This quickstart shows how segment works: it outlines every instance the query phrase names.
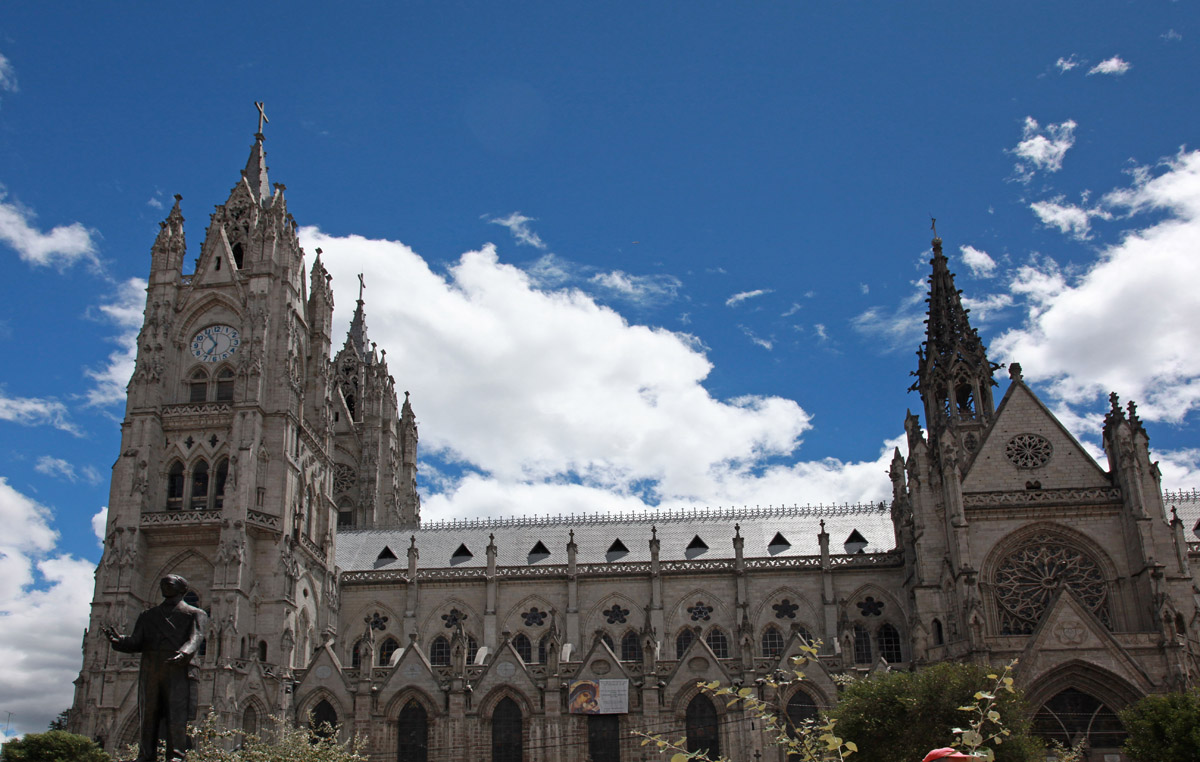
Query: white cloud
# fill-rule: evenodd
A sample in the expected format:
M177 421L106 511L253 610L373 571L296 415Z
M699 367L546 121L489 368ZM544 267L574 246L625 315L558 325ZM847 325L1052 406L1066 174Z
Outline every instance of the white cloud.
M815 323L813 327L818 337L822 341L827 341L829 338L826 326L821 323Z
M43 731L51 719L72 702L73 682L80 668L80 640L87 621L95 564L53 552L59 536L49 527L50 510L12 488L4 477L0 477L0 525L6 529L0 536L0 622L0 662L6 666L0 673L0 706L21 708L13 717L14 731L21 733Z
M1200 281L1200 258L1195 257L1195 242L1200 239L1200 151L1184 152L1162 163L1160 173L1136 172L1131 187L1112 191L1104 197L1104 206L1134 215L1144 212L1167 213L1146 227L1127 231L1120 241L1103 249L1095 265L1070 278L1050 259L1017 268L1009 287L1013 294L1026 299L1027 318L1022 326L1008 331L993 342L992 351L1001 359L1021 362L1027 379L1047 382L1050 394L1071 405L1088 405L1101 401L1110 389L1138 401L1143 419L1179 421L1191 410L1200 407L1200 356L1193 349L1200 344L1200 299L1193 286Z
M9 60L2 54L0 54L0 91L15 93L18 91L18 85L14 68Z
M925 314L924 303L928 290L927 280L920 279L911 282L912 290L900 304L891 309L880 306L873 306L851 319L851 326L860 333L881 340L885 350L909 349L921 341L924 333L924 324ZM825 339L824 326L818 326L820 338Z
M91 519L91 527L97 539L97 543L101 546L103 545L107 523L107 518L108 510L107 506L103 506Z
M683 284L675 277L666 275L634 275L616 269L616 271L597 273L590 278L591 283L633 303L647 305L673 300Z
M772 289L756 289L750 291L740 292L733 295L726 300L725 305L728 307L732 307L744 301L767 294L772 293Z
M1011 307L1014 303L1013 297L1006 293L996 293L973 297L969 297L964 294L962 300L963 306L969 310L973 326L978 328L987 323L994 318L995 314Z
M1087 240L1091 233L1090 225L1093 218L1112 220L1112 214L1100 206L1091 208L1065 203L1064 197L1058 196L1052 199L1031 203L1030 208L1044 225L1057 228L1060 232L1070 235L1078 240Z
M91 484L99 484L101 480L99 472L91 466L85 466L78 470L67 460L47 455L43 455L38 458L35 465L35 470L46 475L56 478L60 478L73 483L81 480Z
M1056 61L1055 65L1062 74L1073 69L1080 65L1080 63L1074 54L1073 54L1065 58L1061 57Z
M863 283L859 284L861 294L865 295L869 294L870 290L869 284Z
M795 314L801 310L803 306L798 303L793 302L789 309L780 315L782 317L789 317Z
M1078 125L1071 119L1057 124L1048 124L1043 129L1033 117L1027 116L1024 123L1022 139L1011 152L1021 159L1015 166L1016 176L1024 182L1028 182L1036 171L1056 172L1060 170L1065 154L1074 145L1074 131Z
M104 406L125 401L125 391L134 369L137 353L137 337L142 323L147 282L140 278L131 278L119 285L108 301L97 307L104 318L122 330L112 340L120 347L109 355L104 367L86 370L87 376L93 380L93 387L86 392L87 404L93 406Z
M58 429L78 435L82 434L75 425L68 420L67 406L57 400L46 398L7 397L0 388L0 420L26 425L50 425Z
M986 252L969 245L959 247L963 261L968 267L974 276L986 278L993 276L996 265L994 259Z
M496 224L507 228L519 244L529 245L539 249L546 249L546 245L538 235L530 228L529 224L537 219L523 215L519 212L515 211L505 217L490 218L486 221L492 224Z
M773 351L773 341L759 337L752 330L746 326L739 326L744 334L748 337L753 344L769 351Z
M1182 35L1173 28L1159 36L1165 41L1170 42L1179 41L1183 39Z
M16 202L7 200L7 191L0 185L0 241L15 250L23 261L36 266L52 266L63 269L81 260L97 264L96 253L91 231L78 222L56 227L48 232L42 232L32 225L36 216L31 210Z
M1122 75L1131 69L1131 64L1123 60L1118 56L1114 56L1101 62L1092 68L1087 73L1088 76L1099 74L1110 75Z
M380 294L403 289L412 298L369 301L366 306L373 339L387 349L401 389L409 389L421 424L424 451L464 467L466 476L442 479L437 491L423 496L425 515L440 518L480 514L555 513L579 508L594 511L645 503L750 502L759 494L805 502L856 500L865 493L885 497L889 488L884 468L873 468L865 481L838 478L831 462L768 466L793 457L811 421L795 401L762 395L717 400L702 385L712 366L696 337L632 323L578 289L547 290L526 271L500 262L493 247L465 254L444 274L434 273L420 257L399 242L328 236L313 228L303 228L300 238L308 251L320 245L336 286L353 283L357 272L366 272ZM350 307L342 306L336 316L339 326L348 323Z

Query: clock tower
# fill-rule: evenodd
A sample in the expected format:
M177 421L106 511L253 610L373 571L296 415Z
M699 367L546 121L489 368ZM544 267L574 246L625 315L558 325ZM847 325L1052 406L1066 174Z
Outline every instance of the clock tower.
M104 553L100 563L71 720L72 731L100 738L111 749L137 737L137 661L111 650L100 629L107 624L127 632L140 610L158 604L157 580L171 572L189 580L191 601L209 612L210 629L203 650L193 663L199 668L199 711L215 711L227 727L248 727L290 708L291 670L305 667L315 648L336 637L339 597L334 555L339 503L353 497L350 522L368 525L416 522L419 503L415 487L416 425L407 399L399 406L384 357L366 347L361 290L351 334L335 368L331 360L333 288L319 251L308 270L282 184L268 183L261 119L246 165L225 202L214 209L191 275L182 270L187 249L179 195L152 245L146 305L112 481Z

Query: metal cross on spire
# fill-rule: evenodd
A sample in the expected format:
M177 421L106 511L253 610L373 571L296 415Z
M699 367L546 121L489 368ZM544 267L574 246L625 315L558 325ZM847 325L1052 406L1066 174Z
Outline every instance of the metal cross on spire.
M931 215L931 229L935 238L938 237L936 229L936 218Z
M363 272L358 274L358 279L360 283L359 302L362 302L363 298L363 291L365 288L364 276Z
M258 127L257 134L262 135L264 123L269 123L269 119L266 117L264 107L264 102L255 101L255 105L258 111Z

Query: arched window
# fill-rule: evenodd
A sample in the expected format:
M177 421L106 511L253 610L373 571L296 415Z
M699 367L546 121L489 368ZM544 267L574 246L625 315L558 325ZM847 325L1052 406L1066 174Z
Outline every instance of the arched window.
M216 382L216 401L232 401L234 396L234 372L229 368L224 368L217 373Z
M192 403L201 403L207 401L208 375L202 368L196 368L189 377L188 386L188 400Z
M267 662L268 650L267 644L265 640L261 640L258 644L258 657L260 662Z
M695 634L693 630L689 628L684 628L677 636L675 642L676 658L681 659L684 654L691 645L695 638Z
M352 652L352 669L360 669L362 665L362 641L360 640L354 644Z
M1086 738L1089 749L1117 749L1124 743L1126 735L1123 727L1114 711L1095 697L1074 688L1068 688L1047 701L1036 713L1033 720L1033 733L1045 738L1058 741L1068 746Z
M640 662L643 658L643 654L639 636L635 631L629 630L623 636L621 642L621 653L620 657L622 661L633 662Z
M724 659L729 658L729 646L728 639L721 629L714 627L706 635L706 642L717 658Z
M244 249L243 245L240 241L232 244L232 252L234 263L237 269L242 269L244 262Z
M467 662L471 664L475 663L479 648L478 642L474 636L468 633L467 638L468 643L467 648Z
M944 632L942 622L936 618L932 620L933 640L935 645L944 645Z
M999 616L1001 635L1031 634L1060 590L1067 589L1107 627L1112 627L1108 603L1108 583L1096 560L1062 536L1049 532L1043 532L1030 538L1008 554L998 565L993 577Z
M818 712L817 706L811 695L801 689L797 689L789 699L786 708L786 714L789 725L789 730L802 725L805 720L817 718Z
M900 636L896 628L888 622L879 627L876 636L876 643L879 656L890 664L896 664L903 661Z
M397 759L406 762L428 762L428 720L427 713L423 706L414 700L410 700L401 712L398 719L398 752Z
M378 663L381 667L390 665L392 657L399 647L398 641L392 637L388 637L380 645L378 651Z
M355 396L352 394L347 394L345 398L346 405L352 421L356 418L356 405Z
M512 699L506 697L500 700L492 714L491 723L492 747L492 762L523 762L523 720L520 708Z
M242 719L242 730L245 735L253 735L257 733L258 727L258 713L256 709L253 705L248 705L244 711Z
M796 630L800 638L807 644L811 645L814 639L811 633L803 626L799 626Z
M512 643L514 648L523 661L528 664L532 661L532 644L528 637L522 633L518 633L513 639Z
M541 638L538 643L538 662L543 664L547 663L547 656L551 647L550 642L550 636L546 635Z
M780 630L772 625L766 628L763 632L761 640L761 647L762 655L767 658L777 658L781 656L784 648L784 639Z
M697 694L688 705L686 712L686 726L687 748L688 752L706 751L708 758L717 758L720 754L719 729L718 718L715 707L709 698L703 694Z
M184 466L180 461L176 460L171 465L168 472L167 481L167 502L166 507L170 510L177 510L183 508L184 482Z
M431 643L429 649L429 658L431 665L438 666L449 666L450 662L450 647L449 642L444 636L437 636Z
M864 626L860 624L856 624L853 629L854 639L854 659L856 664L870 664L872 660L872 651L869 633Z
M229 461L226 457L218 463L215 474L213 507L218 509L223 507L223 503L228 475L229 465Z
M327 700L322 699L311 711L310 730L314 735L326 738L330 738L334 736L337 730L338 720L337 712Z
M312 486L310 485L306 491L305 514L305 535L311 539L314 533L314 526L316 511L316 503Z
M610 634L606 632L602 632L600 636L601 640L615 653L616 650L614 642Z
M190 510L203 510L208 508L209 469L207 461L201 459L193 466L192 473L190 496Z

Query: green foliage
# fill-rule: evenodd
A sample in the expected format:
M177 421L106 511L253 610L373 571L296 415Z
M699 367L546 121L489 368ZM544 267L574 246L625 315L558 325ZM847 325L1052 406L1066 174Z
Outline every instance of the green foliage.
M268 735L243 734L240 730L221 730L217 725L215 716L211 714L201 724L193 728L192 749L187 756L188 762L366 762L366 757L361 754L362 740L357 738L346 742L338 741L338 729L325 725L315 732L306 727L298 728L280 717L272 717L273 725Z
M26 735L22 738L6 742L0 752L0 762L112 762L111 758L92 739L61 730L52 730L45 733Z
M63 710L49 723L48 730L58 730L65 731L67 728L67 724L69 717L69 710Z
M1194 691L1146 696L1118 714L1128 734L1123 751L1137 762L1195 762L1200 748L1200 692Z
M873 675L847 686L830 716L838 721L839 734L855 740L864 757L876 762L910 762L921 759L932 749L950 746L989 759L993 750L995 762L1039 762L1045 757L1042 741L1031 735L1027 709L1019 693L1015 691L1008 668L1000 672L983 665L942 663L913 672L892 672Z

